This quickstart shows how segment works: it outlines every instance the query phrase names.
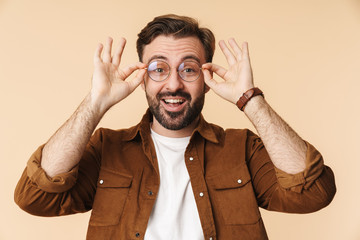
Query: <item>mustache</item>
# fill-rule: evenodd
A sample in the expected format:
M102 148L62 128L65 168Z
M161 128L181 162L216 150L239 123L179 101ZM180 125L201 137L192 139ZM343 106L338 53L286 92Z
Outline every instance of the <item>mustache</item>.
M181 90L178 90L174 92L162 92L157 94L157 99L159 100L165 97L180 97L184 98L188 101L191 101L191 95L188 93Z

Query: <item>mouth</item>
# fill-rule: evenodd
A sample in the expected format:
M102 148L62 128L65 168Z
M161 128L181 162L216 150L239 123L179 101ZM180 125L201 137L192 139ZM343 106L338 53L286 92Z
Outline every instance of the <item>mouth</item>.
M185 104L187 101L185 98L176 96L171 96L162 98L161 99L162 106L166 109L165 110L172 112L176 112L180 111L184 108Z
M178 112L183 111L186 106L191 102L191 96L189 93L182 91L177 91L175 92L164 92L157 94L157 98L160 103L160 104L166 111L171 112Z
M165 102L165 104L167 104L180 105L184 103L185 101L185 99L181 98L166 98L161 100Z

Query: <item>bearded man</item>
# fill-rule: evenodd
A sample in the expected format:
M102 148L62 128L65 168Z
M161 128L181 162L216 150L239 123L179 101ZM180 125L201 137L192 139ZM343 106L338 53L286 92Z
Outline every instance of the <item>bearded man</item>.
M233 39L218 43L229 64L228 69L212 63L215 46L215 37L209 29L199 27L197 21L188 17L173 15L158 16L139 33L137 43L139 62L120 68L121 56L125 46L125 39L121 39L117 48L112 52L112 38L97 47L94 58L94 68L91 91L66 123L43 145L32 155L15 191L15 201L23 209L31 214L43 216L55 216L92 211L86 239L209 239L268 239L258 207L270 210L294 213L307 213L317 211L330 203L336 191L334 176L330 168L325 166L321 154L310 144L299 137L292 128L278 116L265 100L262 91L254 86L247 42L240 45ZM95 131L97 125L108 109L120 102L135 90L139 85L145 90L149 108L139 124L128 129L114 130L101 128ZM201 114L206 94L210 89L227 101L238 106L239 110L243 111L256 128L258 135L246 129L223 129L216 125L206 122ZM136 76L131 80L126 79L136 70ZM213 75L219 76L224 81L214 81Z

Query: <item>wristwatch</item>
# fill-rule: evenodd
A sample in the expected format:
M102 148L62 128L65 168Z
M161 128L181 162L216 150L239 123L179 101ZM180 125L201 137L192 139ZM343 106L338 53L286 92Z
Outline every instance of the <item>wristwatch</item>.
M239 99L236 104L238 108L242 111L244 111L245 106L252 97L260 95L264 97L264 95L262 91L258 88L252 88L248 90L239 98Z

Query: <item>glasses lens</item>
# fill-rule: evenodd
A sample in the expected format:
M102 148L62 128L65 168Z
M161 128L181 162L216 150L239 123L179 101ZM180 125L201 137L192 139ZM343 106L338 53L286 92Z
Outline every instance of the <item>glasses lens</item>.
M148 66L147 71L150 78L155 81L163 81L168 77L170 68L168 64L166 62L160 61L156 60L158 61L152 61Z
M180 65L178 69L179 74L182 79L189 82L197 80L197 79L200 75L201 71L200 69L201 69L198 63L194 61L186 61L181 64Z

